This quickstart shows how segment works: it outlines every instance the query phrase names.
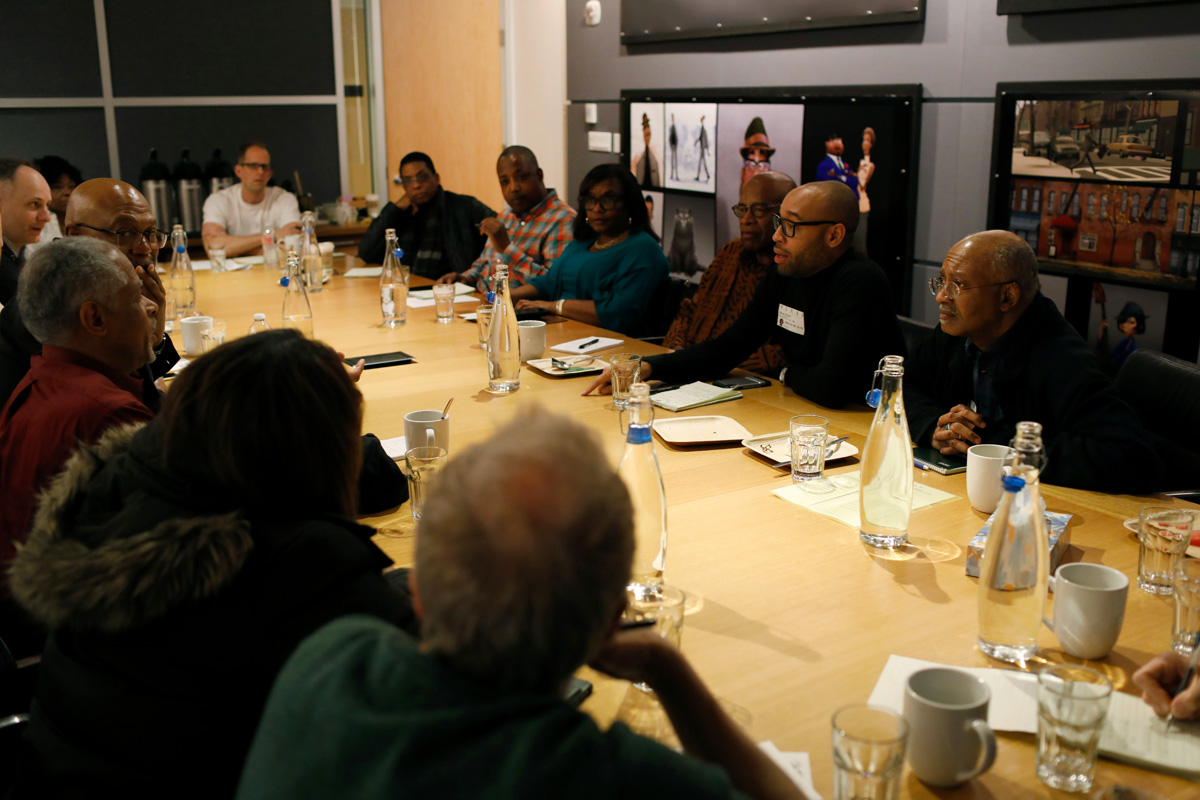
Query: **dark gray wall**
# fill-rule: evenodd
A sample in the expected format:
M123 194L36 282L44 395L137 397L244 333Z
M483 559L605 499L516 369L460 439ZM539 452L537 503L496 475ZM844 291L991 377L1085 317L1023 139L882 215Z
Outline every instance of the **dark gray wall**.
M622 46L616 3L605 3L601 25L591 29L583 23L584 0L567 0L568 123L568 182L572 196L586 169L604 158L586 151L587 129L620 131L617 106L601 104L599 125L584 125L581 102L618 100L622 89L922 83L925 87L915 243L913 315L931 317L932 302L923 286L937 267L922 267L920 261L939 263L950 246L961 237L986 226L995 86L997 82L1195 77L1200 60L1200 16L1194 4L1006 17L996 15L996 0L927 0L925 25L899 25L628 47ZM1152 306L1162 305L1159 321L1165 316L1165 294L1129 289ZM1057 298L1064 292L1061 279L1045 278L1047 294Z

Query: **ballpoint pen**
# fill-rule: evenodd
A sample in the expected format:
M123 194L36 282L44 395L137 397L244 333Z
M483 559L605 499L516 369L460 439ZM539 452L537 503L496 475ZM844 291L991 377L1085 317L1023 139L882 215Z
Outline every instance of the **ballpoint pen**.
M1173 698L1185 690L1191 681L1196 672L1197 666L1200 661L1200 632L1197 633L1192 642L1191 649L1191 654L1187 668L1176 690L1172 695ZM1169 711L1166 721L1166 727L1168 731L1173 721L1173 713Z
M585 348L598 343L599 342L599 338L594 338L590 340L583 343L579 346L580 351Z

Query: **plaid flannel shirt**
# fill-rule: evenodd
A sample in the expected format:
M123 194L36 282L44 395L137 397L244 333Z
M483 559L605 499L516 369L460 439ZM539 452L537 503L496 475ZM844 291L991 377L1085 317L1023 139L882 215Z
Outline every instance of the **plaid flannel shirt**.
M569 205L559 199L555 191L551 188L544 199L531 209L524 218L518 218L509 207L497 216L507 230L510 241L508 248L500 255L500 260L508 265L510 286L522 285L532 278L547 272L569 242L573 240L572 228L576 213ZM488 292L497 259L497 254L489 238L480 256L460 278L463 282L474 283L481 293Z

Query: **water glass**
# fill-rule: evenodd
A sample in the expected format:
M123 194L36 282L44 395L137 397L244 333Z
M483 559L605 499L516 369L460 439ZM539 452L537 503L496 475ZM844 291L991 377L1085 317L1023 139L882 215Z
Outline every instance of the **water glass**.
M211 272L216 273L223 273L226 269L226 252L224 248L218 248L214 247L209 249L208 254L211 267Z
M641 356L628 353L612 355L609 360L611 366L610 375L612 390L613 405L617 408L625 408L628 404L632 385L639 380L640 374Z
M660 635L677 648L680 647L684 617L685 593L679 589L665 584L659 584L652 586L634 583L627 586L627 604L622 621L626 625L644 622L653 622L652 630ZM633 685L640 690L647 692L652 691L649 685L638 682Z
M834 800L896 800L900 797L901 779L910 725L902 716L888 709L862 704L854 704L839 709L832 717L832 745L834 768Z
M1194 525L1196 512L1164 506L1146 506L1139 511L1139 536L1140 544L1137 582L1140 589L1151 593L1169 596L1172 592L1173 570L1188 547Z
M489 327L493 309L492 304L481 304L476 308L479 342L482 349L486 350L488 341Z
M1184 558L1176 565L1173 576L1174 609L1171 644L1172 648L1183 656L1188 657L1192 654L1193 645L1200 630L1200 561Z
M1036 774L1043 783L1055 789L1074 792L1084 792L1090 789L1094 780L1098 745L1111 697L1112 685L1108 678L1094 669L1071 665L1047 667L1038 674L1038 720Z
M409 449L405 456L410 494L410 509L413 518L419 520L422 515L424 504L427 498L431 483L447 459L447 452L444 448L423 446Z
M454 319L454 308L456 289L454 284L437 284L432 287L433 298L435 302L436 316L436 322L442 324L452 323Z
M828 418L812 415L798 415L790 419L790 437L792 472L793 482L799 482L819 479L823 477L823 473L829 424Z
M207 353L219 346L225 341L226 331L226 324L224 320L213 320L211 327L201 330L202 346L203 352Z

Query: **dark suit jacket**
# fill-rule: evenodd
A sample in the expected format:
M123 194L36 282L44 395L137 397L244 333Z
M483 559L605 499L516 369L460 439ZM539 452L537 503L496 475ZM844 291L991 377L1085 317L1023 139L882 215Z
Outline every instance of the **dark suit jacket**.
M13 302L15 298L19 274L19 266L17 256L7 244L3 244L0 254L0 305L6 306Z

